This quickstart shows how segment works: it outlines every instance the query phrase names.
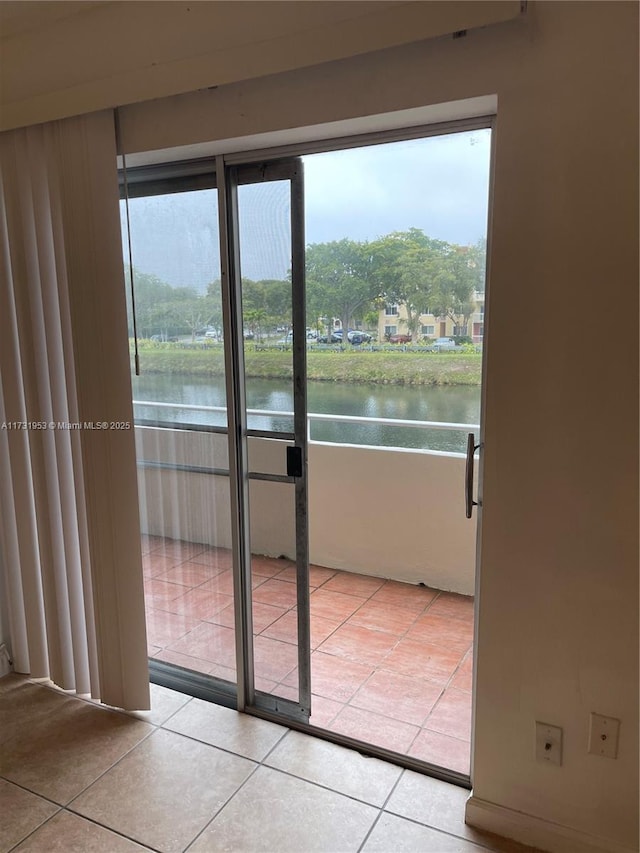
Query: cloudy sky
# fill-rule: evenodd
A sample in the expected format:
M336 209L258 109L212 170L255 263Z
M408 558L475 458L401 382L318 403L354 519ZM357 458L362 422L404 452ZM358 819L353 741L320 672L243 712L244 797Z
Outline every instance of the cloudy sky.
M359 240L372 239L394 231L418 227L432 237L463 244L475 242L486 233L490 132L486 130L315 155L304 158L305 177L307 242L323 242L347 236Z
M438 137L304 156L306 227L306 244L342 239L369 240L394 231L421 228L428 236L462 244L474 243L486 234L490 143L489 129ZM131 200L134 265L140 271L153 273L174 286L189 285L202 290L209 281L219 277L216 191L212 190ZM251 278L284 278L290 265L288 186L283 182L240 187L239 198L242 275Z

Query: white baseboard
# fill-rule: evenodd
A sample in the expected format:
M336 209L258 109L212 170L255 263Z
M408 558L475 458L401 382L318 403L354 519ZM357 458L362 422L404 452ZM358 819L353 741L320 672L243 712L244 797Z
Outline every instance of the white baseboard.
M476 828L510 838L521 843L554 853L612 853L637 853L633 848L622 845L615 841L592 835L559 824L548 822L534 816L503 807L476 797L472 795L466 802L465 819L466 823Z

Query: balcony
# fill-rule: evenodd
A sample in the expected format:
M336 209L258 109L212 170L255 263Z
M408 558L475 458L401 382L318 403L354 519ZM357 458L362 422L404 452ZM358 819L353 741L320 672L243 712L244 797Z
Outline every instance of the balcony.
M471 705L475 524L464 518L462 454L309 442L310 595L312 664L312 724L465 773L469 772ZM149 650L151 657L231 681L235 680L234 614L232 592L228 478L221 473L228 465L225 434L137 425L140 493L145 532L143 543ZM296 682L294 532L290 485L250 481L254 640L257 688L294 699ZM283 443L251 437L248 448L252 464L275 473L284 469Z

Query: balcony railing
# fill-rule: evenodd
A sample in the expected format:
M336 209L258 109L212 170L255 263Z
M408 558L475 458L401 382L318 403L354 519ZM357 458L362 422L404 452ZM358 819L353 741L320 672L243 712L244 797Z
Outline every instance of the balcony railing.
M389 578L472 595L474 591L475 551L475 523L465 518L464 487L465 461L463 453L370 445L309 441L309 497L310 559L313 564ZM229 548L231 544L228 481L222 474L228 466L226 425L144 420L136 423L136 439L139 467L142 532ZM295 537L291 507L280 484L251 481L252 550L267 556L288 555ZM476 424L309 413L308 423L331 421L347 424L378 424L409 429L479 432ZM281 472L285 460L281 444L264 438L257 429L249 438L250 448L266 471ZM225 407L135 400L135 406L154 406L161 410L182 410L219 415L226 413ZM292 412L252 409L247 412L252 417L294 417Z
M425 430L443 430L466 433L473 432L477 434L479 430L479 424L467 423L403 419L307 412L307 435L309 441L314 441L311 437L311 425L318 422L347 423L366 425L380 425ZM132 405L174 410L226 414L227 408L223 406L217 406L134 400ZM295 413L290 411L259 409L247 409L247 417L272 417L293 419ZM178 427L178 422L166 421L157 421L154 425L169 428L173 425ZM223 424L208 425L218 431L225 431L227 427ZM451 455L460 456L465 454L451 452ZM203 424L192 423L193 428ZM439 453L443 451L430 451Z

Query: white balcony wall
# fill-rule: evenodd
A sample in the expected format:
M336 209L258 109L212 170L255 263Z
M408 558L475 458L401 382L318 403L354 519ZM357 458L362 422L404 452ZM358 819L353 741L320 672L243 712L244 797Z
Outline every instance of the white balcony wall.
M313 443L309 447L310 560L315 564L430 586L470 595L474 593L475 521L465 519L463 495L464 459L459 456L396 449ZM142 532L230 548L231 544L228 477L151 467L140 467L139 476ZM295 543L292 486L253 480L250 485L252 551L270 556L295 557ZM150 462L225 469L229 463L225 435L140 427L136 429L138 459ZM252 468L269 473L285 473L285 453L283 443L251 438L249 451Z
M474 595L476 521L465 518L464 495L464 458L457 455L398 449L314 443L309 448L310 554L313 563L437 588L469 595Z
M146 533L231 548L229 477L152 467L139 467L138 473L141 531ZM147 463L228 469L227 439L225 435L202 432L136 427L136 450L139 463Z

